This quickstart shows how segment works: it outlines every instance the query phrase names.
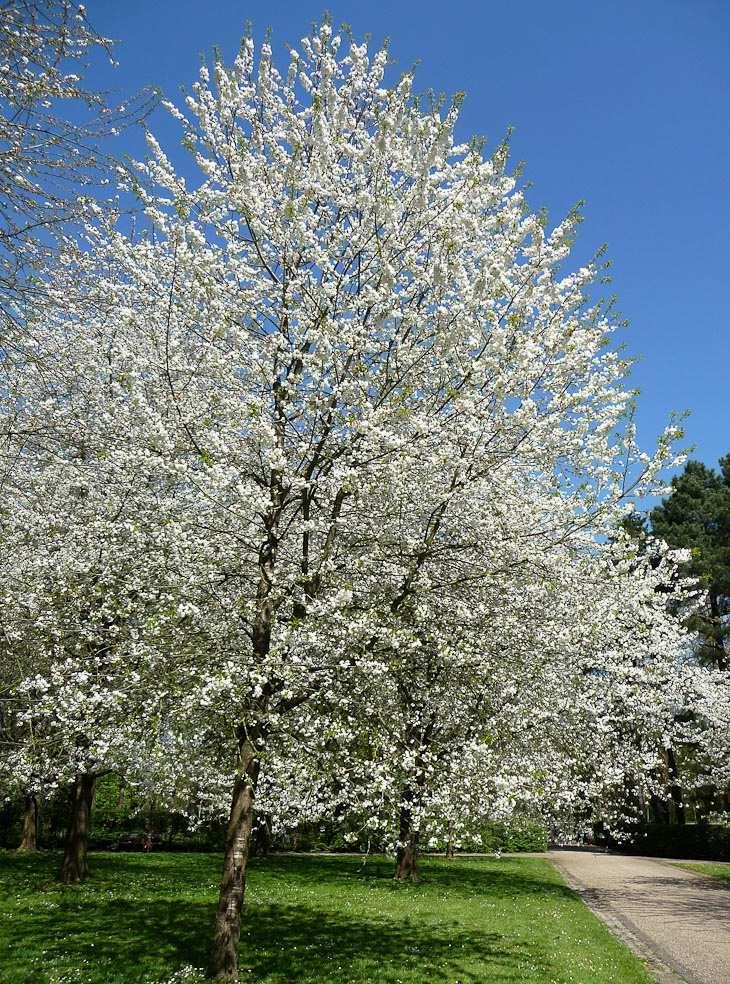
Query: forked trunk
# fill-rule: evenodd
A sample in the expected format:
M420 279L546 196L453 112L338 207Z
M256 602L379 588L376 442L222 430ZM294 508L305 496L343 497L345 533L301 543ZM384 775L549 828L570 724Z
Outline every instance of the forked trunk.
M250 730L243 725L238 728L238 759L226 837L223 871L220 886L212 955L212 968L216 981L222 984L235 984L239 981L238 948L254 814L254 800L260 765L256 745L262 737L261 729ZM273 615L271 596L278 545L278 525L282 508L282 473L273 467L270 478L270 506L265 515L266 536L259 550L260 577L257 592L257 614L253 627L252 641L254 654L262 662L269 653ZM282 407L282 391L278 381L274 389L277 410L275 432L279 448L283 447L285 414ZM264 716L269 692L258 701L255 709Z
M216 981L227 984L235 984L239 981L238 964L238 951L253 819L255 787L258 776L259 764L253 744L247 737L241 743L238 774L234 786L230 814L227 829L222 879L220 885L218 906L216 916L212 963Z
M38 803L35 794L28 794L25 798L25 802L23 824L21 841L17 851L33 851L37 850L38 825Z
M71 812L63 860L59 877L63 884L76 884L84 881L88 873L87 857L92 805L95 791L96 778L95 774L87 773L78 778L71 788Z

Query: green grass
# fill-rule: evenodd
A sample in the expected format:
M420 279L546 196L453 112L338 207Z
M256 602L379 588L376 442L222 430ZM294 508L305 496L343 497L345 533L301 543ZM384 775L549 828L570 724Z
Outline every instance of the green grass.
M730 864L696 863L684 863L675 865L675 866L719 879L730 882Z
M391 862L383 858L279 856L256 861L251 869L241 950L242 981L321 984L436 984L485 984L537 982L544 984L648 984L651 979L639 963L585 907L547 862L536 858L428 860L423 863L423 882L414 886L393 883ZM0 852L0 981L4 984L143 984L164 979L183 965L206 966L221 857L190 854L118 855L102 852L91 857L92 874L85 886L65 889L53 881L59 858L50 852L32 856Z

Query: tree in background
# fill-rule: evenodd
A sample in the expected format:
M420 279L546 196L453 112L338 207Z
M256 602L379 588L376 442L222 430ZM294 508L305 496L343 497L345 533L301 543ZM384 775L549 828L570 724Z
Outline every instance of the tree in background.
M650 512L652 531L674 548L685 548L691 550L691 558L685 565L686 572L697 578L707 593L707 606L693 618L693 626L705 640L698 654L704 661L720 669L729 669L730 659L727 643L730 638L730 534L730 454L720 460L720 473L698 461L688 461L681 475L671 479L672 494Z
M63 0L0 0L0 217L0 307L5 331L19 318L18 308L31 300L42 284L39 274L62 234L85 214L87 199L108 182L111 161L103 142L123 128L145 117L156 102L151 92L147 92L111 108L105 94L85 84L86 59L99 52L111 59L112 42L95 32L82 5Z
M698 607L687 624L698 634L697 658L705 665L726 674L730 666L730 454L721 458L719 472L698 461L689 460L682 473L671 480L672 493L650 512L652 532L673 547L689 550L689 558L684 565L684 571L696 579L706 595L706 602ZM706 712L708 738L717 746L713 758L727 761L728 712L715 703L714 709ZM727 796L718 798L718 789L724 786L722 775L717 775L695 799L695 808L701 817L719 807L727 809ZM707 766L692 753L683 765L676 760L673 750L669 748L668 769L682 782L686 781L689 772L701 774ZM684 809L675 807L675 819L683 822ZM661 817L667 812L660 806L658 812ZM716 688L720 694L722 686Z
M147 117L157 98L148 90L113 107L106 93L92 87L83 78L94 55L112 60L112 42L98 34L90 23L84 6L67 0L0 0L0 337L4 384L10 393L15 392L13 376L22 360L20 339L32 336L38 327L35 316L44 303L49 270L66 238L86 218L95 198L108 186L114 167L107 141L122 129ZM0 739L5 751L24 731L22 702L12 687L30 671L43 670L42 649L33 648L28 638L13 637L6 620L0 627L0 652L4 661L0 678ZM34 849L37 836L40 775L26 775L27 788L19 790L26 803L21 849Z

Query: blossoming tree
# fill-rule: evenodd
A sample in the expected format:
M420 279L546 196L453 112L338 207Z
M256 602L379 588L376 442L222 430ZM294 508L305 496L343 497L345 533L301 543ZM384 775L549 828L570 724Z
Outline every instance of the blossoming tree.
M222 736L210 756L230 750L228 828L212 959L219 979L234 982L253 808L261 766L292 751L303 714L326 751L328 730L352 680L359 676L390 702L395 689L412 779L424 770L417 749L433 738L423 714L436 706L444 730L459 713L443 708L476 667L478 684L449 740L453 747L476 707L488 707L492 727L509 717L495 708L508 692L492 685L490 659L505 667L515 652L525 680L543 674L545 701L556 693L539 652L549 641L535 629L520 639L521 592L535 591L531 625L554 594L561 619L580 613L580 631L547 649L567 665L563 680L581 677L581 652L591 639L603 654L613 644L599 631L603 611L567 603L584 563L601 571L600 546L633 496L655 489L658 471L672 459L670 427L652 457L635 447L625 361L606 344L612 328L605 307L589 298L601 264L566 268L578 216L574 213L550 232L541 214L531 214L499 147L491 157L453 137L459 108L422 107L409 75L386 85L387 53L342 41L325 22L291 54L286 72L276 70L268 43L257 54L247 38L232 66L204 68L183 113L172 106L201 177L186 181L152 136L150 160L119 178L139 200L151 231L133 235L100 211L85 229L84 248L69 252L49 283L46 322L18 357L19 395L11 395L9 448L22 444L47 481L63 483L80 462L95 488L91 500L115 543L128 525L126 587L115 588L112 620L125 652L134 631L166 653L167 671L146 679L174 719ZM399 807L415 816L412 782L400 772ZM143 577L133 572L131 541L143 529ZM174 586L157 593L145 578L162 569ZM83 574L95 584L99 565L88 554ZM142 593L150 606L143 617L130 614ZM102 488L113 488L118 509L103 503ZM410 843L418 827L409 821L400 846ZM169 732L184 749L184 727ZM527 711L523 691L513 713Z

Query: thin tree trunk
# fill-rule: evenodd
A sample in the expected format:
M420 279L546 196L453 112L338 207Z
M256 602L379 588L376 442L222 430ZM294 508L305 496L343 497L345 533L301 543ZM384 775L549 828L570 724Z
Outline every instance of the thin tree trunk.
M212 962L216 981L227 984L235 984L239 981L238 966L238 951L253 819L255 788L259 770L259 763L254 745L248 736L241 740L237 778L234 784L230 814L227 829L222 878L220 884L218 908L216 915Z
M256 856L267 857L270 852L272 835L271 814L258 814L256 818L256 825L252 833L251 848L250 857Z
M679 771L674 751L671 747L667 749L667 766L668 776L670 780L670 793L674 811L674 820L679 825L685 824L685 813L682 790L679 784Z
M222 984L235 984L239 981L238 964L238 949L254 812L255 791L260 767L256 745L263 736L263 729L251 730L242 725L238 732L238 761L226 837L223 872L220 884L212 957L212 968L216 980ZM269 483L270 503L264 517L265 535L259 548L259 580L256 596L256 616L252 628L253 654L262 663L269 653L272 627L275 616L271 597L278 547L278 528L283 502L281 470L272 467ZM283 450L286 419L281 383L277 376L273 384L276 411L274 428L278 449ZM270 691L267 686L256 710L264 717ZM303 547L302 572L306 581L308 574L307 550Z
M454 851L454 828L452 824L448 827L446 850L445 855L447 860L453 860L455 852Z
M35 794L28 794L25 798L24 816L21 841L18 850L24 852L37 851L38 823L38 802Z
M96 782L96 775L87 773L78 778L71 788L71 813L66 841L64 856L59 877L64 884L76 884L84 881L88 873L88 864L87 857L91 815Z

